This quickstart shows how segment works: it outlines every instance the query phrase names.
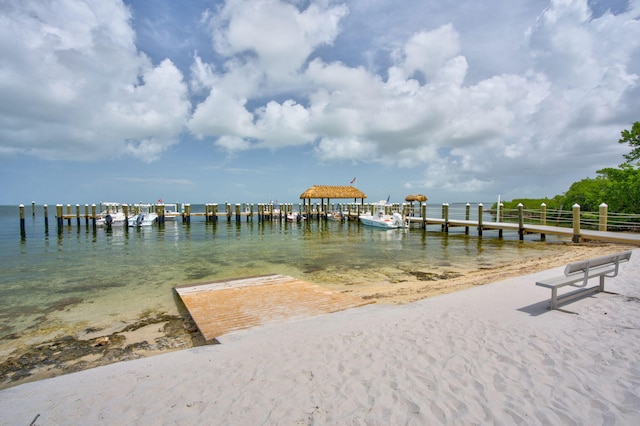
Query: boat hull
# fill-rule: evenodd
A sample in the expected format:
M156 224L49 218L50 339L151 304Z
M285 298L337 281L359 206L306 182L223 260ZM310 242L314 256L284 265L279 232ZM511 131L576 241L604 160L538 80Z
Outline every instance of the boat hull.
M365 225L386 229L390 229L405 228L406 224L400 215L379 215L375 216L369 215L360 215L359 218L361 222Z

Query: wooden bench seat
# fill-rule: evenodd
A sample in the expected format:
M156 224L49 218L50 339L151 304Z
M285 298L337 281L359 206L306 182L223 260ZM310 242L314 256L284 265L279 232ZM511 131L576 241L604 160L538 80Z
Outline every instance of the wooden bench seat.
M559 276L546 279L536 282L536 285L552 289L552 295L550 303L551 309L557 309L558 302L564 302L584 295L585 292L593 292L604 291L604 286L605 278L612 278L618 275L620 263L629 261L631 256L632 251L626 251L621 253L604 256L592 259L568 264L565 268L563 276ZM558 287L570 286L580 288L580 291L564 295L558 297ZM599 276L599 286L596 286L587 288L588 280Z

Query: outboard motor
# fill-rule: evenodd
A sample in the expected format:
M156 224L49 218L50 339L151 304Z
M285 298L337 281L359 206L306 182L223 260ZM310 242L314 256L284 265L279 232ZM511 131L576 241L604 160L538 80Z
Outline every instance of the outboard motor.
M105 217L105 223L108 228L111 228L113 221L112 215L108 214Z
M143 214L139 214L137 217L136 222L137 226L141 226L144 219L144 215Z
M392 215L394 220L393 223L395 226L402 227L404 226L404 222L401 214L400 214L396 212Z

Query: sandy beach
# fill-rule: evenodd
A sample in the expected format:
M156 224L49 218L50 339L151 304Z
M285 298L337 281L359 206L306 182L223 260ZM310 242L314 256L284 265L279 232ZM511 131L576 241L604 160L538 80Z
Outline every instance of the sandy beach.
M1 424L308 424L639 424L640 412L640 249L635 249L630 262L622 265L619 277L607 281L607 291L579 299L552 311L547 308L551 290L535 286L535 280L562 274L562 266L503 279L499 275L488 285L476 286L402 305L376 304L273 326L260 327L220 337L220 345L201 346L113 364L0 390Z

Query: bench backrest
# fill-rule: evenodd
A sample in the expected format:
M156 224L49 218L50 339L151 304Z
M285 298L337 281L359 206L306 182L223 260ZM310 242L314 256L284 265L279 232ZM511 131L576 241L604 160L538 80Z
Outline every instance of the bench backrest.
M609 255L578 262L571 263L567 265L564 272L566 276L573 274L580 273L584 273L584 271L589 269L610 264L617 267L617 263L629 261L631 256L632 251L627 251L621 253Z

